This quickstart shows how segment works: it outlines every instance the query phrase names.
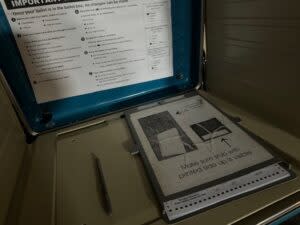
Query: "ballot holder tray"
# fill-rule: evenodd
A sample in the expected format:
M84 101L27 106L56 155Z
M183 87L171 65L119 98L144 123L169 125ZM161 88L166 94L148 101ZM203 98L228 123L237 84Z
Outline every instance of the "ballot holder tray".
M204 98L196 94L190 93L153 104L135 108L126 112L126 118L145 167L160 204L165 220L172 223L241 197L291 179L295 177L294 173L289 169L289 165L283 161L274 153L276 149L245 130L216 108Z

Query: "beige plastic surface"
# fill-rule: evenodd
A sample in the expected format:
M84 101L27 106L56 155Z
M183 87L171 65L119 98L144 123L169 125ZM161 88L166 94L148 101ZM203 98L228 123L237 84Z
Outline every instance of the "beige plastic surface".
M59 136L57 142L57 204L57 224L93 224L138 225L151 220L159 216L154 196L150 188L150 185L145 175L142 164L138 157L134 157L129 154L129 149L134 147L124 119L120 119L82 130ZM99 191L99 182L91 152L100 158L108 190L111 200L113 212L113 216L108 216L103 209L102 201L103 197Z
M24 167L23 183L18 188L18 195L14 203L18 207L17 216L11 216L11 221L8 225L53 225L54 208L55 178L55 168L56 133L50 133L39 137L34 144L29 146L29 152L26 158L26 164Z
M24 137L23 132L7 96L0 82L0 225L5 225L6 223L7 215L11 206L11 202L15 191L15 186L17 183L19 176L20 168L22 164L23 158L24 153L27 147L25 141Z
M129 154L128 150L134 147L125 119L113 119L120 115L114 115L111 117L93 120L84 124L40 136L34 144L28 147L32 153L25 182L21 189L23 194L15 201L19 205L18 216L8 225L72 225L77 224L96 225L100 224L111 225L141 225L150 221L154 222L147 224L162 225L166 223L160 217L161 213L139 157L134 157ZM205 222L205 224L218 225L232 223L273 203L300 190L300 182L298 178L291 181L231 202L192 217L179 223L181 225L194 225ZM206 94L202 93L223 110L234 116L242 117L242 125L249 129L281 149L283 157L293 160L294 170L300 175L298 167L300 160L300 155L296 149L300 149L300 140L279 129L275 128L251 115L225 102ZM104 212L96 185L97 179L90 153L94 153L101 159L106 180L112 202L113 214L111 218ZM107 123L102 122L107 119Z

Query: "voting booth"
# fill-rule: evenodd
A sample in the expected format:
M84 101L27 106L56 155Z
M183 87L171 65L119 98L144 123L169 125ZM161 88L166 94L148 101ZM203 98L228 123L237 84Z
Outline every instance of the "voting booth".
M217 52L217 45L207 49L207 59L204 53L205 43L204 23L208 9L202 1L160 0L66 0L62 1L54 0L1 0L0 17L0 32L1 126L0 159L2 189L1 194L0 224L50 224L64 225L73 224L108 224L129 225L149 224L160 225L170 223L189 225L202 223L209 224L278 224L295 219L299 213L300 195L299 162L296 148L300 146L300 140L268 123L239 108L240 104L228 104L225 95L214 96L218 86L213 68L208 69L210 54ZM214 69L223 64L214 58ZM277 145L279 139L287 145ZM213 32L207 27L206 34Z

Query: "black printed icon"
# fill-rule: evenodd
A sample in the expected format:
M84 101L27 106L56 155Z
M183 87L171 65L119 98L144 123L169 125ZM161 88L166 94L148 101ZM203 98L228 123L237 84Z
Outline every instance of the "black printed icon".
M92 76L94 74L91 72L89 72L89 75Z
M84 51L84 54L87 55L88 53L88 51Z
M37 84L37 81L33 81L34 84Z
M83 37L82 36L81 41L85 41L85 38Z
M209 141L212 139L213 139L227 135L233 132L230 130L217 119L215 118L214 118L212 119L195 124L191 125L191 127L193 130L204 142Z
M168 111L164 111L159 113L150 115L145 117L138 120L152 148L154 153L159 161L165 160L190 152L198 150L197 146L193 142L173 117ZM169 140L175 141L177 143L181 143L181 146L171 146L171 148L168 147L167 144ZM172 148L172 152L167 152Z
M223 139L222 137L221 142L225 144L229 147L231 148L231 144L230 144L228 139L224 138Z
M14 22L17 20L14 18L12 18L11 21Z
M75 10L75 14L79 14L79 10Z
M17 37L20 38L21 38L21 34L17 34Z

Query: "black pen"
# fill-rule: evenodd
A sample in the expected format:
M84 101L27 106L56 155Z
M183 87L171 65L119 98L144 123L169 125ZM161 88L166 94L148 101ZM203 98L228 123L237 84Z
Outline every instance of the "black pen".
M101 191L103 199L103 203L105 210L107 213L107 214L111 216L112 214L112 206L108 191L104 176L102 167L100 159L94 154L92 152L92 155L95 161L100 185L101 185Z

